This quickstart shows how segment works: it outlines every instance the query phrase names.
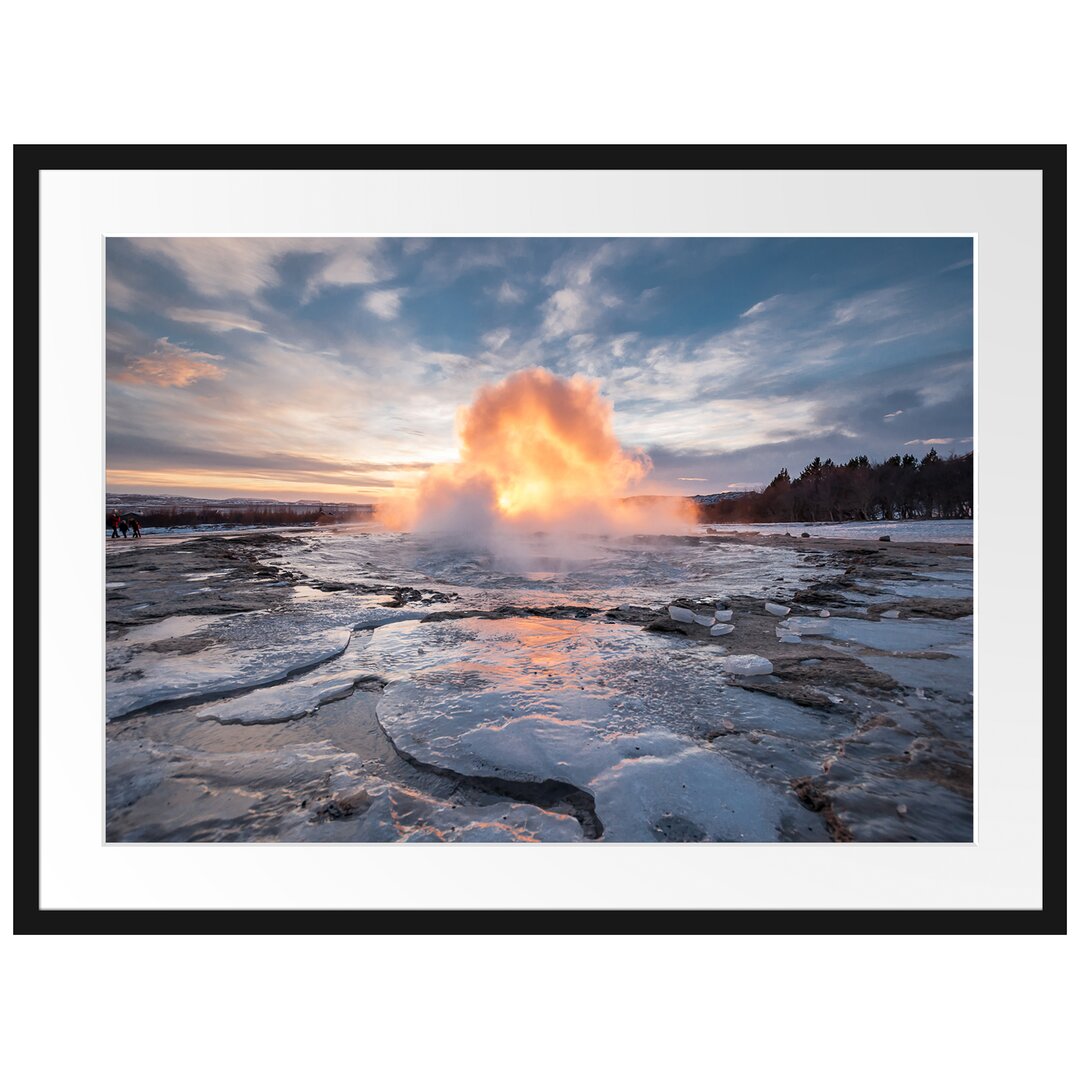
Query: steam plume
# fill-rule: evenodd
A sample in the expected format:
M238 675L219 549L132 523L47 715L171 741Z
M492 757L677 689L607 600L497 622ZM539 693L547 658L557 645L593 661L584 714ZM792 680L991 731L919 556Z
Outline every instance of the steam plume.
M429 469L412 497L398 500L384 512L384 520L396 527L424 530L480 532L507 526L528 530L633 531L684 531L671 512L668 521L657 521L656 506L645 509L621 500L630 485L646 476L652 464L644 452L626 452L613 432L613 406L600 395L598 384L578 374L565 379L539 367L516 372L499 383L482 388L471 403L458 410L459 461Z

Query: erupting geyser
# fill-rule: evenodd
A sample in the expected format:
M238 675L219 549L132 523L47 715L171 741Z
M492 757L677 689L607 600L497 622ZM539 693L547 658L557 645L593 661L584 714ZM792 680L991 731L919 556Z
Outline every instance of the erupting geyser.
M533 528L657 528L655 507L647 513L621 500L631 484L646 476L652 464L643 452L626 452L612 431L613 407L600 396L598 384L578 374L566 379L538 367L517 372L498 383L481 389L471 404L458 409L457 426L460 456L457 462L430 468L413 495L390 508L386 517L399 527L457 531L510 524ZM667 529L677 527L676 514L668 514Z

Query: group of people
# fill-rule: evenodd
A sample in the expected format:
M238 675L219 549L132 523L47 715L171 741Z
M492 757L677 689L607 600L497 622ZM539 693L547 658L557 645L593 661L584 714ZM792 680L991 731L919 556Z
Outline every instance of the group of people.
M139 522L136 517L127 518L123 516L118 512L114 511L111 520L112 527L111 538L127 538L130 527L133 540L141 537L141 530Z

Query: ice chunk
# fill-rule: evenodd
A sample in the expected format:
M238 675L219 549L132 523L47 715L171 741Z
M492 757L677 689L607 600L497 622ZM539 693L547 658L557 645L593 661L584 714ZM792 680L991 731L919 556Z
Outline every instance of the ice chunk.
M671 604L668 608L668 612L671 619L677 622L688 623L694 622L694 612L688 609Z
M730 622L734 612L730 609L726 610L717 610L715 613L715 618L716 622Z
M882 612L880 617L888 619L898 619L900 614L899 610L895 609L893 609Z
M824 618L829 618L831 613L828 609L821 609L819 612L819 617Z
M292 673L336 657L348 647L351 635L348 629L336 628L297 635L291 640L265 642L259 647L253 642L243 648L232 645L215 645L190 654L134 653L115 669L120 674L107 686L107 716L112 719L157 703L257 688L286 678Z
M283 722L299 718L315 710L319 706L349 696L357 683L365 678L365 673L357 672L352 675L338 674L311 677L252 691L238 698L208 706L197 714L199 719L246 725Z
M726 673L751 676L756 675L767 675L773 673L773 664L765 658L754 654L742 654L731 656L722 657L720 661Z
M710 636L722 636L731 633L735 627L730 623L716 623L710 628Z
M780 617L787 616L790 612L791 608L772 602L767 602L764 604L766 613Z
M802 639L798 634L792 633L778 633L778 639L780 643L791 644L801 644Z
M693 617L695 623L702 626L710 627L715 623L715 618L710 615L695 614Z

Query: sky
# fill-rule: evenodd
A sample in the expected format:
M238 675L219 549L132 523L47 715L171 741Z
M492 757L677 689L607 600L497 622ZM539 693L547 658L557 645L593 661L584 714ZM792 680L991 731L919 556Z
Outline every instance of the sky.
M106 245L107 486L109 491L369 502L417 481L428 466L456 459L455 413L483 387L529 366L593 378L614 409L614 431L625 447L648 454L653 468L634 488L639 493L699 494L764 486L783 466L794 475L814 456L842 461L862 453L877 461L896 453L968 452L973 436L973 243L967 238L108 238Z

